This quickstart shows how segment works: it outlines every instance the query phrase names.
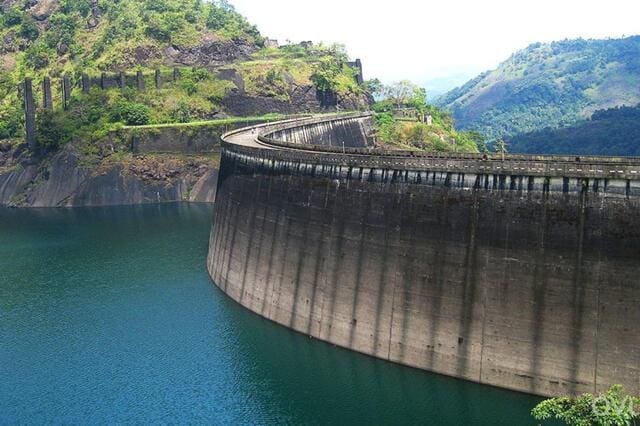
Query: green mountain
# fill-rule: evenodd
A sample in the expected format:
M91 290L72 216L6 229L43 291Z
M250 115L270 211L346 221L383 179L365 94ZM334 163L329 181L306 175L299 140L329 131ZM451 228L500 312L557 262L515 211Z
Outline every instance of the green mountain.
M494 70L483 73L437 100L437 104L450 110L453 114L457 125L463 129L479 131L490 140L542 129L564 127L589 118L594 111L624 105L632 106L640 103L640 35L621 39L593 40L568 40L543 44L536 43L514 54Z
M77 88L83 72L96 79L104 72L111 75L120 71L132 75L141 70L148 80L146 87L153 87L153 73L156 68L169 75L174 67L180 67L180 80L167 83L159 90L92 90L88 95L75 88L69 111L60 111L59 83L54 81L54 102L57 110L40 125L46 128L58 127L51 137L64 143L79 132L101 136L113 123L143 124L182 122L230 116L257 115L275 113L311 112L330 109L355 109L368 106L369 99L356 78L357 71L349 65L344 48L307 43L279 47L266 38L225 0L0 0L0 138L19 138L23 131L23 114L17 88L26 76L34 78L37 103L41 100L39 81L46 75L56 78L68 74Z
M619 107L595 112L590 119L565 128L555 129L549 128L524 134L516 135L507 139L508 147L511 152L555 154L604 155L617 156L640 156L640 105L633 107Z

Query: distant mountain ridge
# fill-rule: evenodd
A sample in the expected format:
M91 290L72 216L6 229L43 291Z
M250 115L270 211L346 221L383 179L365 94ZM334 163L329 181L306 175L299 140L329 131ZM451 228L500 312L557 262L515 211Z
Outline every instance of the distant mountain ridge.
M619 107L595 112L590 119L565 128L555 129L546 129L514 136L507 139L508 149L512 152L538 154L566 154L589 155L630 156L640 156L640 105L633 107Z
M437 104L451 111L459 128L479 131L490 140L543 129L565 127L590 117L594 111L623 105L634 106L640 103L640 35L620 39L588 40L582 39L533 44L511 56L494 70L484 72L462 86L451 91L437 100Z

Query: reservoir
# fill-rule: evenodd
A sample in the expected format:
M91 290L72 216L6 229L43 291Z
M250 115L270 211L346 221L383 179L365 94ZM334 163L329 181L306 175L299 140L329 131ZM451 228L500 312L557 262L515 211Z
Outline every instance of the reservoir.
M329 345L277 325L242 308L217 289L209 279L205 265L213 207L199 204L169 204L110 208L0 210L0 423L126 423L289 424L356 424L519 425L536 424L528 412L541 399L397 365Z

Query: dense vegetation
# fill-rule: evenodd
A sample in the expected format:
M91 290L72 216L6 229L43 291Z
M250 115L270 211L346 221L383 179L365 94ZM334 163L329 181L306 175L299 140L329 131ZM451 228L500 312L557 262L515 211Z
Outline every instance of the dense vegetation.
M622 386L614 385L605 392L597 396L587 393L576 398L560 397L548 399L540 403L532 410L532 414L537 420L556 419L570 426L629 426L639 418L636 408L640 403L640 398L624 395Z
M568 40L546 44L536 43L513 55L494 70L482 74L439 99L437 104L451 110L460 128L478 131L493 141L499 138L542 129L563 127L590 117L594 111L621 105L636 105L640 100L640 36L621 39L603 40Z
M277 48L264 48L254 53L250 59L237 64L238 69L245 83L245 90L250 94L258 96L270 96L287 101L291 94L290 87L312 85L323 91L329 90L341 95L346 95L351 93L358 94L362 92L364 88L359 87L355 78L355 71L347 65L348 57L344 46L337 44L327 46L320 44L303 43L294 45L287 45Z
M375 92L381 100L374 105L377 141L385 145L401 149L447 152L476 152L486 149L483 138L476 132L459 132L455 130L452 115L432 105L426 104L426 94L424 89L418 87L407 81L402 81L386 86L374 81L369 81L370 89Z
M633 107L620 107L596 111L590 119L568 127L559 129L548 128L538 131L518 135L508 138L508 144L511 152L532 153L562 154L604 155L625 156L640 156L640 105Z
M342 46L324 46L307 43L276 48L265 46L265 38L225 0L208 1L196 0L40 0L36 3L28 0L1 2L0 13L0 39L4 42L0 48L0 139L21 137L23 130L22 106L16 89L26 76L33 77L36 102L41 102L40 81L46 75L57 77L66 72L77 85L82 72L95 76L102 72L124 71L130 73L140 70L149 76L156 67L168 72L170 66L181 65L184 59L208 63L207 67L194 70L182 67L180 81L164 84L162 89L137 92L132 89L92 90L88 95L74 89L70 111L61 111L57 83L54 79L55 112L40 114L41 142L48 144L65 143L74 135L99 136L120 123L129 124L166 123L208 119L225 115L223 99L228 90L237 88L234 82L216 78L218 68L232 66L243 81L243 89L249 96L266 96L288 101L294 87L309 85L340 94L361 93L363 89L356 84L353 71L347 64L347 56ZM153 88L153 82L150 77L146 87ZM180 55L176 65L171 55Z

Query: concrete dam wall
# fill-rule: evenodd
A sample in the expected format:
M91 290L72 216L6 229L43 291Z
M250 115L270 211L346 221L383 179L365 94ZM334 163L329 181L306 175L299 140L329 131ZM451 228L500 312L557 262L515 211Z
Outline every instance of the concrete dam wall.
M268 132L260 137L266 143L287 145L289 144L308 145L320 147L351 148L366 147L372 145L372 139L369 135L373 129L373 124L371 115L364 114L359 116L347 119L336 117L332 119L320 118L306 120L302 126L297 122L290 122L272 126Z
M619 382L631 393L640 394L640 226L640 160L608 158L461 155L443 156L421 153L386 153L364 148L337 149L264 142L283 136L282 126L303 128L297 134L307 134L305 121L225 135L207 267L215 284L234 300L254 312L287 327L328 342L383 359L468 380L541 395L570 394L599 391ZM364 117L344 118L338 126L356 126ZM315 136L304 136L298 141L313 142Z

